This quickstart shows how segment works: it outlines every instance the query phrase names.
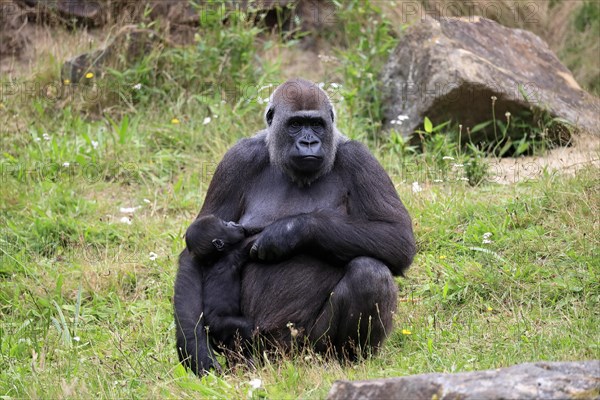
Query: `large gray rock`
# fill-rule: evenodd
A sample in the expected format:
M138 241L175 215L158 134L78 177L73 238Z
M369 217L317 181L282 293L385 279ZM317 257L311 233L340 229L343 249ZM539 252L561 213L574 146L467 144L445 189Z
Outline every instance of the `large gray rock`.
M500 369L452 374L442 374L438 373L365 381L336 381L328 394L328 400L388 399L431 400L540 399L600 399L600 360L576 362L548 362L528 363Z
M473 127L479 123L492 120L492 96L496 96L495 109L496 118L504 121L506 111L513 116L524 114L534 123L533 116L545 110L553 117L559 117L584 130L596 134L600 134L600 100L581 89L570 72L557 58L542 39L530 32L524 30L507 28L495 22L481 17L432 19L428 17L409 27L382 72L382 86L384 91L385 127L393 127L406 136L422 126L424 117L429 117L435 125L451 119L463 125L463 137L467 127Z

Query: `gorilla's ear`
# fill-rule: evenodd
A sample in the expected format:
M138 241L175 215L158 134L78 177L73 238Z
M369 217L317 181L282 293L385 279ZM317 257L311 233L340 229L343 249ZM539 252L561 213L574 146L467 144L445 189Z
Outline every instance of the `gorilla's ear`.
M335 114L332 108L330 111L330 112L332 123L336 122L335 121Z
M274 112L274 108L272 107L268 109L265 115L265 118L268 126L271 126L272 120L273 122Z

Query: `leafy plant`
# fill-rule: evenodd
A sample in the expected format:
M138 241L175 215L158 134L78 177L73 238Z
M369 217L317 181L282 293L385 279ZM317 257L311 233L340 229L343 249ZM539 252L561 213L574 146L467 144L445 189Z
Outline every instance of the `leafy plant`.
M354 0L344 2L334 1L338 25L332 31L330 35L332 40L336 41L343 46L337 50L337 57L341 62L338 70L342 75L344 83L344 88L341 93L350 113L358 119L357 124L360 129L364 129L369 137L376 140L377 135L381 126L379 122L383 120L381 91L379 77L380 72L390 53L397 43L392 23L383 13L378 2Z

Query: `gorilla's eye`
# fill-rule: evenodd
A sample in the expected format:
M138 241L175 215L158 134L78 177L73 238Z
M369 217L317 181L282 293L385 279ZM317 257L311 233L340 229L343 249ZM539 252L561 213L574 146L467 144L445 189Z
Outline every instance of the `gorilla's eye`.
M325 127L323 123L319 122L312 122L311 124L311 128L313 131L315 133L319 135L323 134L325 131Z
M303 126L300 122L300 121L295 120L291 120L289 124L288 125L288 132L292 134L296 134L300 132L302 130Z

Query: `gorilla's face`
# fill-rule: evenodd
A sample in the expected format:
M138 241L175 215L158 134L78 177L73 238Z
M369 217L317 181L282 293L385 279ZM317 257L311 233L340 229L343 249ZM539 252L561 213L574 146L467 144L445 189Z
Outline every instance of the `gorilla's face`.
M237 243L244 239L245 235L243 227L240 225L231 221L228 222L220 220L218 222L214 222L214 231L211 235L215 238L211 241L217 251L228 251Z
M191 250L197 255L206 256L216 251L221 252L228 251L245 238L245 232L243 227L237 223L224 221L213 215L208 215L197 219L188 229L186 233L186 243Z
M287 119L285 123L285 130L291 139L288 158L293 169L304 174L313 174L317 172L322 168L325 155L322 146L322 138L327 133L327 123L321 118L317 116L313 117L306 115L298 115Z
M271 162L280 167L293 181L303 185L309 184L317 178L330 171L334 162L339 136L334 126L334 113L326 93L315 85L306 81L298 80L288 82L278 88L275 92L265 115L268 128L267 140Z

